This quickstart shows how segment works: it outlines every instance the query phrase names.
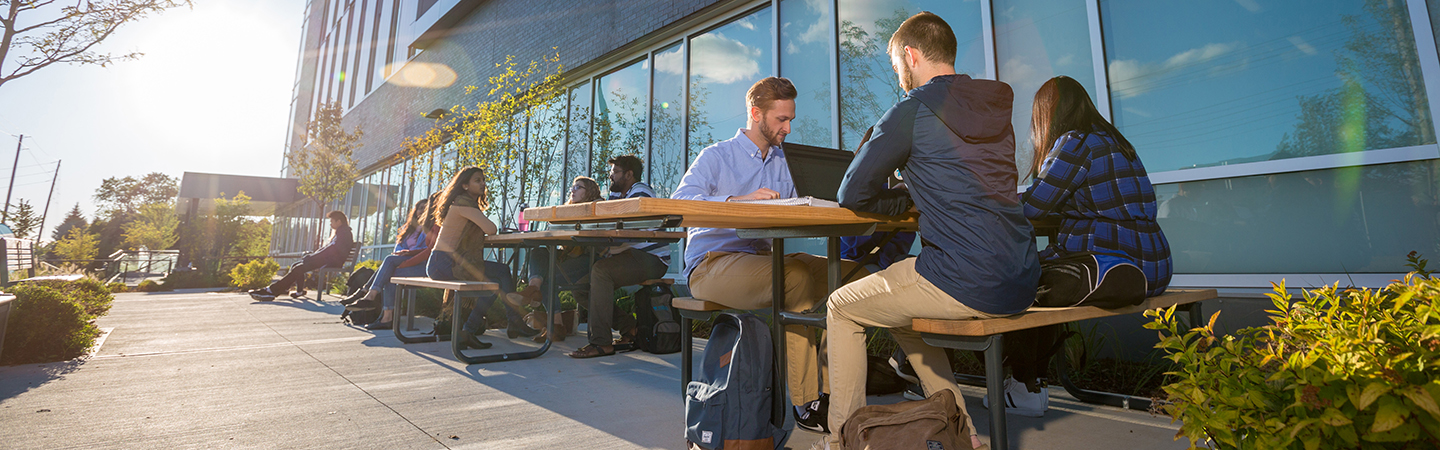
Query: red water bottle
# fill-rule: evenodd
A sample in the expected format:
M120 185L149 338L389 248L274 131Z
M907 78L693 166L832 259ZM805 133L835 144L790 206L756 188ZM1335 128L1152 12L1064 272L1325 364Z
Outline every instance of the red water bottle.
M517 227L520 232L524 232L528 231L528 226L529 222L524 216L524 212L528 207L528 203L523 202L518 206L517 219Z

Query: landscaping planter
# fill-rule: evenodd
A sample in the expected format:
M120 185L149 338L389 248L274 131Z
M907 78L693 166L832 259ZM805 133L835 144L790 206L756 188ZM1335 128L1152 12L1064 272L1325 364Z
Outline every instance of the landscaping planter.
M6 331L6 325L8 322L8 317L15 299L15 295L11 294L0 294L0 353L3 353L4 343L4 339Z

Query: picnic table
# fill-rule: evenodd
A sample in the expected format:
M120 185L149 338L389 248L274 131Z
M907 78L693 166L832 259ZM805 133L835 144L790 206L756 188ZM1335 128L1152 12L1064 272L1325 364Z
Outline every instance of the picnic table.
M648 230L626 229L551 229L551 230L501 234L486 236L484 245L489 248L539 249L544 246L550 254L550 263L546 270L546 280L555 280L556 250L559 245L566 245L595 248L613 246L627 243L648 242L674 242L684 238L685 233ZM452 349L457 359L468 364L473 364L534 358L546 353L551 346L553 333L546 333L546 339L540 347L534 350L519 352L473 356L465 355L459 343L452 343ZM544 286L544 302L547 314L546 323L553 324L558 304L557 282L547 282ZM412 287L447 287L436 285L429 285L418 282L411 284L396 283L403 289L398 295L397 312L408 303L411 309L409 313L413 317ZM394 328L397 338L406 343L430 341L435 338L416 338L405 335L398 323ZM452 316L452 322L457 326L464 319ZM404 331L414 331L412 319Z

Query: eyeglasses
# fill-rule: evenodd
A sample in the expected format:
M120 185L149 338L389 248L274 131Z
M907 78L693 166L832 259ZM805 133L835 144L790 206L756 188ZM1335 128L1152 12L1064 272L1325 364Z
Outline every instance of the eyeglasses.
M585 189L585 187L577 185L573 186L572 186L570 190L572 191L577 190L581 190Z

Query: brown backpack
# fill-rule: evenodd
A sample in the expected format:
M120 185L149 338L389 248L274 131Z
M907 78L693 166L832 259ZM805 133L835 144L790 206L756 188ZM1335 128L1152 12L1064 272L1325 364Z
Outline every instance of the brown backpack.
M903 402L889 405L873 405L860 408L843 424L839 431L843 450L972 450L970 435L965 415L958 407L954 393L946 389L942 389L924 400Z

